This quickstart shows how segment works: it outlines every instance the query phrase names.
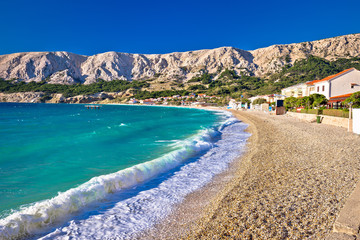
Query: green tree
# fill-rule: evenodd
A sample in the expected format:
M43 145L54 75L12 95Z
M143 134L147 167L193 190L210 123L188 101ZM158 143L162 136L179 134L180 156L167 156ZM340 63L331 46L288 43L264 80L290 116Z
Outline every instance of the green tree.
M327 104L328 101L324 95L315 93L316 94L313 94L309 96L310 100L311 102L312 100L312 106L315 107L319 107L324 105Z
M346 104L350 104L348 103L352 102L352 106L356 108L359 108L360 106L360 91L358 92L353 93L349 98L348 98L343 102Z
M287 97L289 98L285 98L284 103L284 105L287 110L290 109L294 108L298 105L297 104L298 99L294 97Z
M266 103L266 99L262 98L257 98L259 99L255 99L253 102L254 105L265 103Z
M301 106L307 109L311 106L312 106L313 102L313 99L308 96L303 97L299 98L297 100L297 107L301 107Z

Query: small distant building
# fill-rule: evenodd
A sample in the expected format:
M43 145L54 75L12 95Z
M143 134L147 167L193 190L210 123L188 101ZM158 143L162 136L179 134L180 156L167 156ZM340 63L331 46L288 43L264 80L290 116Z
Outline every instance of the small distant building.
M143 101L143 104L148 105L153 105L156 103L154 101L150 99L147 99Z
M234 100L236 99L232 99L229 101L228 108L228 109L232 109L237 110L244 108L246 109L248 108L248 104L244 102L238 102Z
M127 102L130 104L134 104L138 103L138 100L136 99L131 99Z
M232 109L237 110L238 108L238 103L234 100L236 99L232 99L229 101L228 108L228 109Z
M260 95L249 98L252 104L256 99L258 99L262 98L266 100L266 102L270 103L275 102L278 100L283 100L287 97L284 95L274 94L272 94L268 95Z
M288 97L298 97L309 96L309 92L308 85L305 83L300 83L281 90L281 95Z
M153 105L156 103L152 100L150 99L146 99L144 100L140 100L139 102L140 104L149 105Z
M273 94L269 95L268 95L264 98L266 99L268 103L276 102L278 100L283 100L287 97L285 95Z

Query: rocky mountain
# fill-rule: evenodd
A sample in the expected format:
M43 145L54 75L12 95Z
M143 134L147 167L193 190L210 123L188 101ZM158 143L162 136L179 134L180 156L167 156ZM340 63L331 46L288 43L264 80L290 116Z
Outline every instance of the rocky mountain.
M272 46L251 51L246 51L231 47L223 47L214 49L164 54L137 54L109 52L88 56L84 56L66 52L34 52L0 55L0 78L8 80L15 79L28 82L45 80L49 83L69 84L80 83L90 84L100 78L109 81L116 79L129 80L136 80L154 78L169 80L186 81L206 71L212 74L218 75L226 68L256 76L261 76L278 71L286 64L293 64L296 60L306 58L309 54L330 60L360 56L360 34L352 34L343 36L320 40L316 41Z

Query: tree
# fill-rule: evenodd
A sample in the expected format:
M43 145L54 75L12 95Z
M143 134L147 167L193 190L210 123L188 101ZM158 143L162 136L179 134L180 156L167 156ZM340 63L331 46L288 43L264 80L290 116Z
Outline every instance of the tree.
M284 103L285 108L287 109L291 109L297 106L297 100L298 102L297 98L293 97L287 97L289 98L285 98Z
M313 103L313 99L307 96L300 98L298 98L297 103L297 107L300 107L301 106L308 109Z
M327 104L327 100L328 101L324 95L315 93L316 94L311 94L309 97L311 102L312 100L312 105L313 107L317 107Z
M313 103L311 98L308 96L306 96L302 98L302 104L304 105L301 105L308 109Z
M360 91L358 92L353 93L349 98L348 98L343 102L346 104L350 104L348 103L352 102L352 106L356 108L360 107Z
M266 99L262 98L257 98L259 99L255 99L253 102L254 105L266 103Z

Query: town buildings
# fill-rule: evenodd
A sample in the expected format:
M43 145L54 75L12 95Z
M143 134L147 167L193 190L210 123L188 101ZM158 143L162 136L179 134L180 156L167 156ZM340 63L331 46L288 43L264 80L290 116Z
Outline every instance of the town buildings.
M354 93L360 91L360 71L354 68L350 68L336 74L332 75L320 80L315 80L304 83L299 84L286 88L282 89L282 94L288 97L300 97L309 96L316 93L324 95L328 100L330 107L335 108L340 107L345 99L349 97Z

